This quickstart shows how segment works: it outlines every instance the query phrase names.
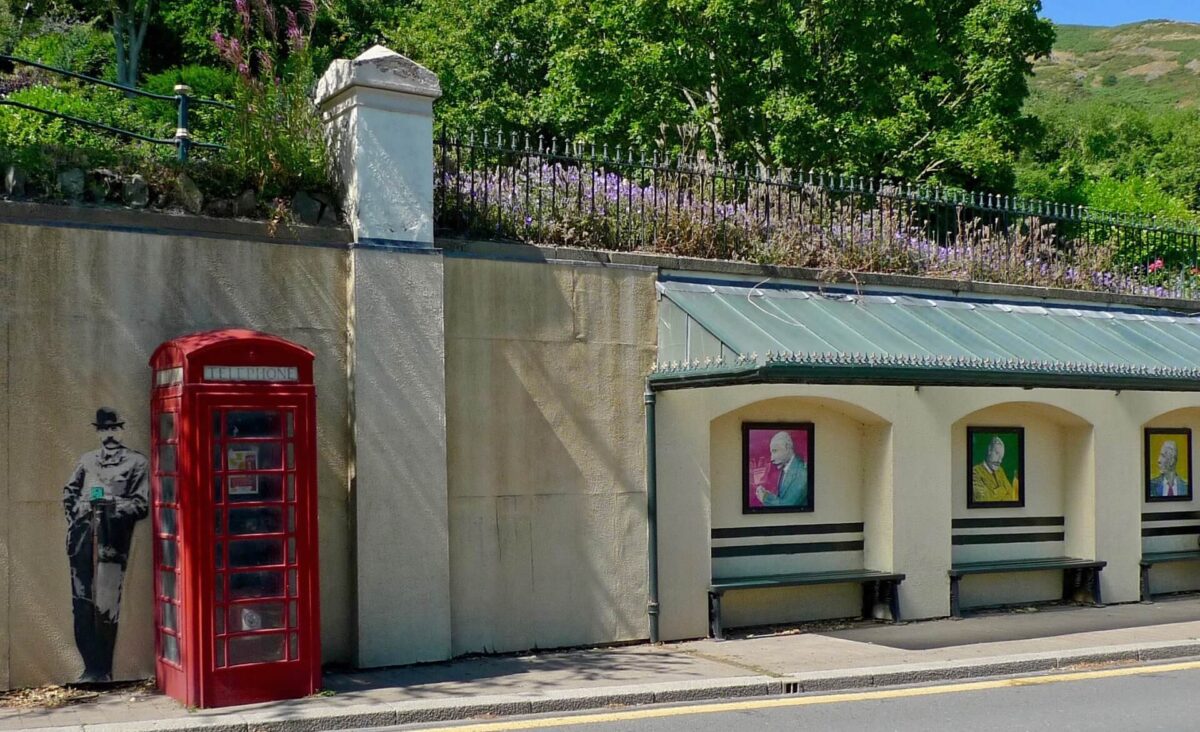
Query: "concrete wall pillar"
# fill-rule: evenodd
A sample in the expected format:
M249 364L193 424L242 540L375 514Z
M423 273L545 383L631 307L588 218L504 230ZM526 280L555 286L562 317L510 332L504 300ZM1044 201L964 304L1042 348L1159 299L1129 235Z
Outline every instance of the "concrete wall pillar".
M433 247L433 101L442 95L438 79L431 71L381 46L375 46L353 60L336 59L317 83L316 97L345 202L344 207L357 242L416 247Z
M335 60L318 84L317 97L355 239L348 256L348 376L351 427L350 478L356 571L354 663L363 668L446 659L452 655L446 421L444 283L442 252L433 248L433 176L432 103L441 93L435 74L378 45L354 60Z

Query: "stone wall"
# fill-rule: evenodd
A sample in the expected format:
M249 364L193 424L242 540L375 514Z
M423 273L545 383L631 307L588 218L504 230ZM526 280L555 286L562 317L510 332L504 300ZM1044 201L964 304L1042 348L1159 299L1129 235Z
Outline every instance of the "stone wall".
M53 225L24 226L0 215L0 462L0 689L74 680L83 669L72 634L71 583L66 554L62 492L79 456L98 447L93 421L98 406L115 407L126 421L124 444L144 454L149 450L150 354L161 342L186 333L230 326L264 330L299 343L316 352L319 457L318 464L323 651L327 661L349 658L351 579L347 509L347 415L345 308L345 232L279 233L274 239L259 225L191 219L191 235L175 231L181 218L138 213L136 229L121 226L123 214L15 206L31 218L59 217ZM137 523L124 589L113 677L142 678L153 675L152 594L150 520Z

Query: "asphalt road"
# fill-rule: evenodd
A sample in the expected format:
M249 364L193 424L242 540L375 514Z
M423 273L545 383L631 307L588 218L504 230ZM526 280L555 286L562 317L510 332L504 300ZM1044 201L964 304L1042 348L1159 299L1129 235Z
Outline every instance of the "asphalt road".
M1113 730L1125 731L1174 730L1192 732L1200 729L1200 661L1135 668L1109 669L1035 677L821 695L811 695L706 703L696 705L619 710L568 717L562 716L392 728L397 730L442 729L457 732L514 732L518 730L556 730L576 732L696 732L830 730L928 732L946 730L977 732L1028 730L1080 731Z

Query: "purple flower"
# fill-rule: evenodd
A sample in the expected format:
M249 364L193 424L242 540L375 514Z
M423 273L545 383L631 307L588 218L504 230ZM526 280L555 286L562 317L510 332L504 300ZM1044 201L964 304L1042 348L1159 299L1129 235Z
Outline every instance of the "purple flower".
M286 20L286 33L289 44L293 50L300 50L303 40L303 34L299 27L296 14L289 8L285 8Z
M251 25L251 18L249 8L246 0L235 0L235 8L237 13L242 21L243 29L248 32Z

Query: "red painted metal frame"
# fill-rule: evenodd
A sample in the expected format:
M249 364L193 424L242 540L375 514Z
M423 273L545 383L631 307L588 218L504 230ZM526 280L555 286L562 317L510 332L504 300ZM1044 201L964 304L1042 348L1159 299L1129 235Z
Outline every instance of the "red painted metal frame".
M155 377L181 367L180 382L152 386L152 479L155 580L155 645L157 685L168 695L192 707L215 707L305 696L318 690L321 682L315 419L315 391L312 380L312 352L277 337L243 330L224 330L186 336L160 345L150 361ZM277 410L281 416L280 437L262 439L280 447L281 512L286 517L288 505L295 505L295 565L288 565L286 519L282 533L284 590L282 635L285 660L220 668L216 667L214 609L231 605L227 593L222 603L215 602L215 509L230 505L222 480L223 500L219 507L213 497L213 434L213 412L228 409ZM175 412L177 524L177 584L180 663L176 665L164 658L159 624L162 610L160 565L162 561L161 530L160 415L164 412ZM299 378L294 382L205 382L204 366L296 366ZM286 412L294 413L295 503L288 503L286 417ZM295 568L298 581L296 626L291 627L287 607L292 595L289 570ZM291 659L288 635L297 632L298 658ZM253 631L261 635L275 635L275 630ZM222 510L222 522L227 525L228 510ZM221 572L231 573L226 559ZM222 448L222 468L228 448Z

